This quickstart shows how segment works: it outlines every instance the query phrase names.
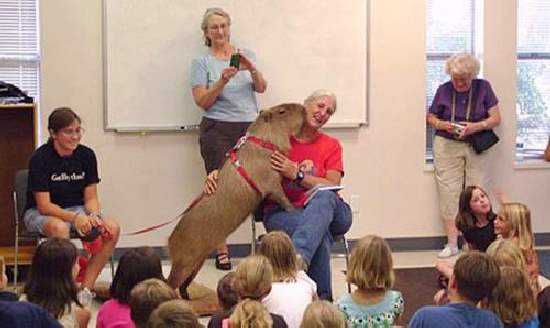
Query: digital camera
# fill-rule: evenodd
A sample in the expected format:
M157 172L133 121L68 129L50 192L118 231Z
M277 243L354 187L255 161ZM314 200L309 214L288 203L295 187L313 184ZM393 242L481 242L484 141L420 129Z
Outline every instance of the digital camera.
M453 128L453 134L455 134L457 136L461 135L464 132L465 126L457 123L451 123L451 125Z

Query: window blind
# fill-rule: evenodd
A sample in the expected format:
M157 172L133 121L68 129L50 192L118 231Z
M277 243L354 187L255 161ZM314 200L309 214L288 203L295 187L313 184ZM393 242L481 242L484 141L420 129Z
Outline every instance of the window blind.
M17 85L21 89L27 92L30 96L37 97L39 92L39 63L40 59L39 48L38 17L38 0L0 0L0 80Z

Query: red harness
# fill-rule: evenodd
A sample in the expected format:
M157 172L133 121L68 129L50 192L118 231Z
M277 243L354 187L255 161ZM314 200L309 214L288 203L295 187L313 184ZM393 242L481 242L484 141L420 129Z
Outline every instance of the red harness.
M233 165L241 176L259 195L263 195L262 194L257 185L252 179L245 169L241 165L237 157L237 151L248 141L256 144L264 148L274 151L278 150L278 147L270 142L248 134L239 139L236 145L230 150L226 156L228 156L232 162Z

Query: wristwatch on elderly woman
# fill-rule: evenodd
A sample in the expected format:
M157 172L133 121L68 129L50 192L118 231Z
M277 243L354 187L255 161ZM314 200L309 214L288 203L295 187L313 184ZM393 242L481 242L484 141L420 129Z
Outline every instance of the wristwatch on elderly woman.
M304 168L300 166L297 171L296 176L294 180L295 183L300 184L303 180L305 177L305 173Z

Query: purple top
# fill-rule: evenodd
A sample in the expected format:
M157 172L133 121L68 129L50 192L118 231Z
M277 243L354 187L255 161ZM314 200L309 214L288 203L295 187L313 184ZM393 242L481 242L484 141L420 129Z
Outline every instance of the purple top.
M470 115L470 121L477 122L489 118L488 110L498 104L498 100L493 91L489 82L482 79L473 79L472 85L477 84L477 100L476 107ZM439 120L451 121L451 116L452 94L454 89L451 80L438 87L437 91L433 100L432 104L429 109L429 113L435 114ZM455 122L459 122L466 121L466 116L469 92L456 92L456 107ZM453 135L443 130L437 130L435 134L450 139L454 139Z

